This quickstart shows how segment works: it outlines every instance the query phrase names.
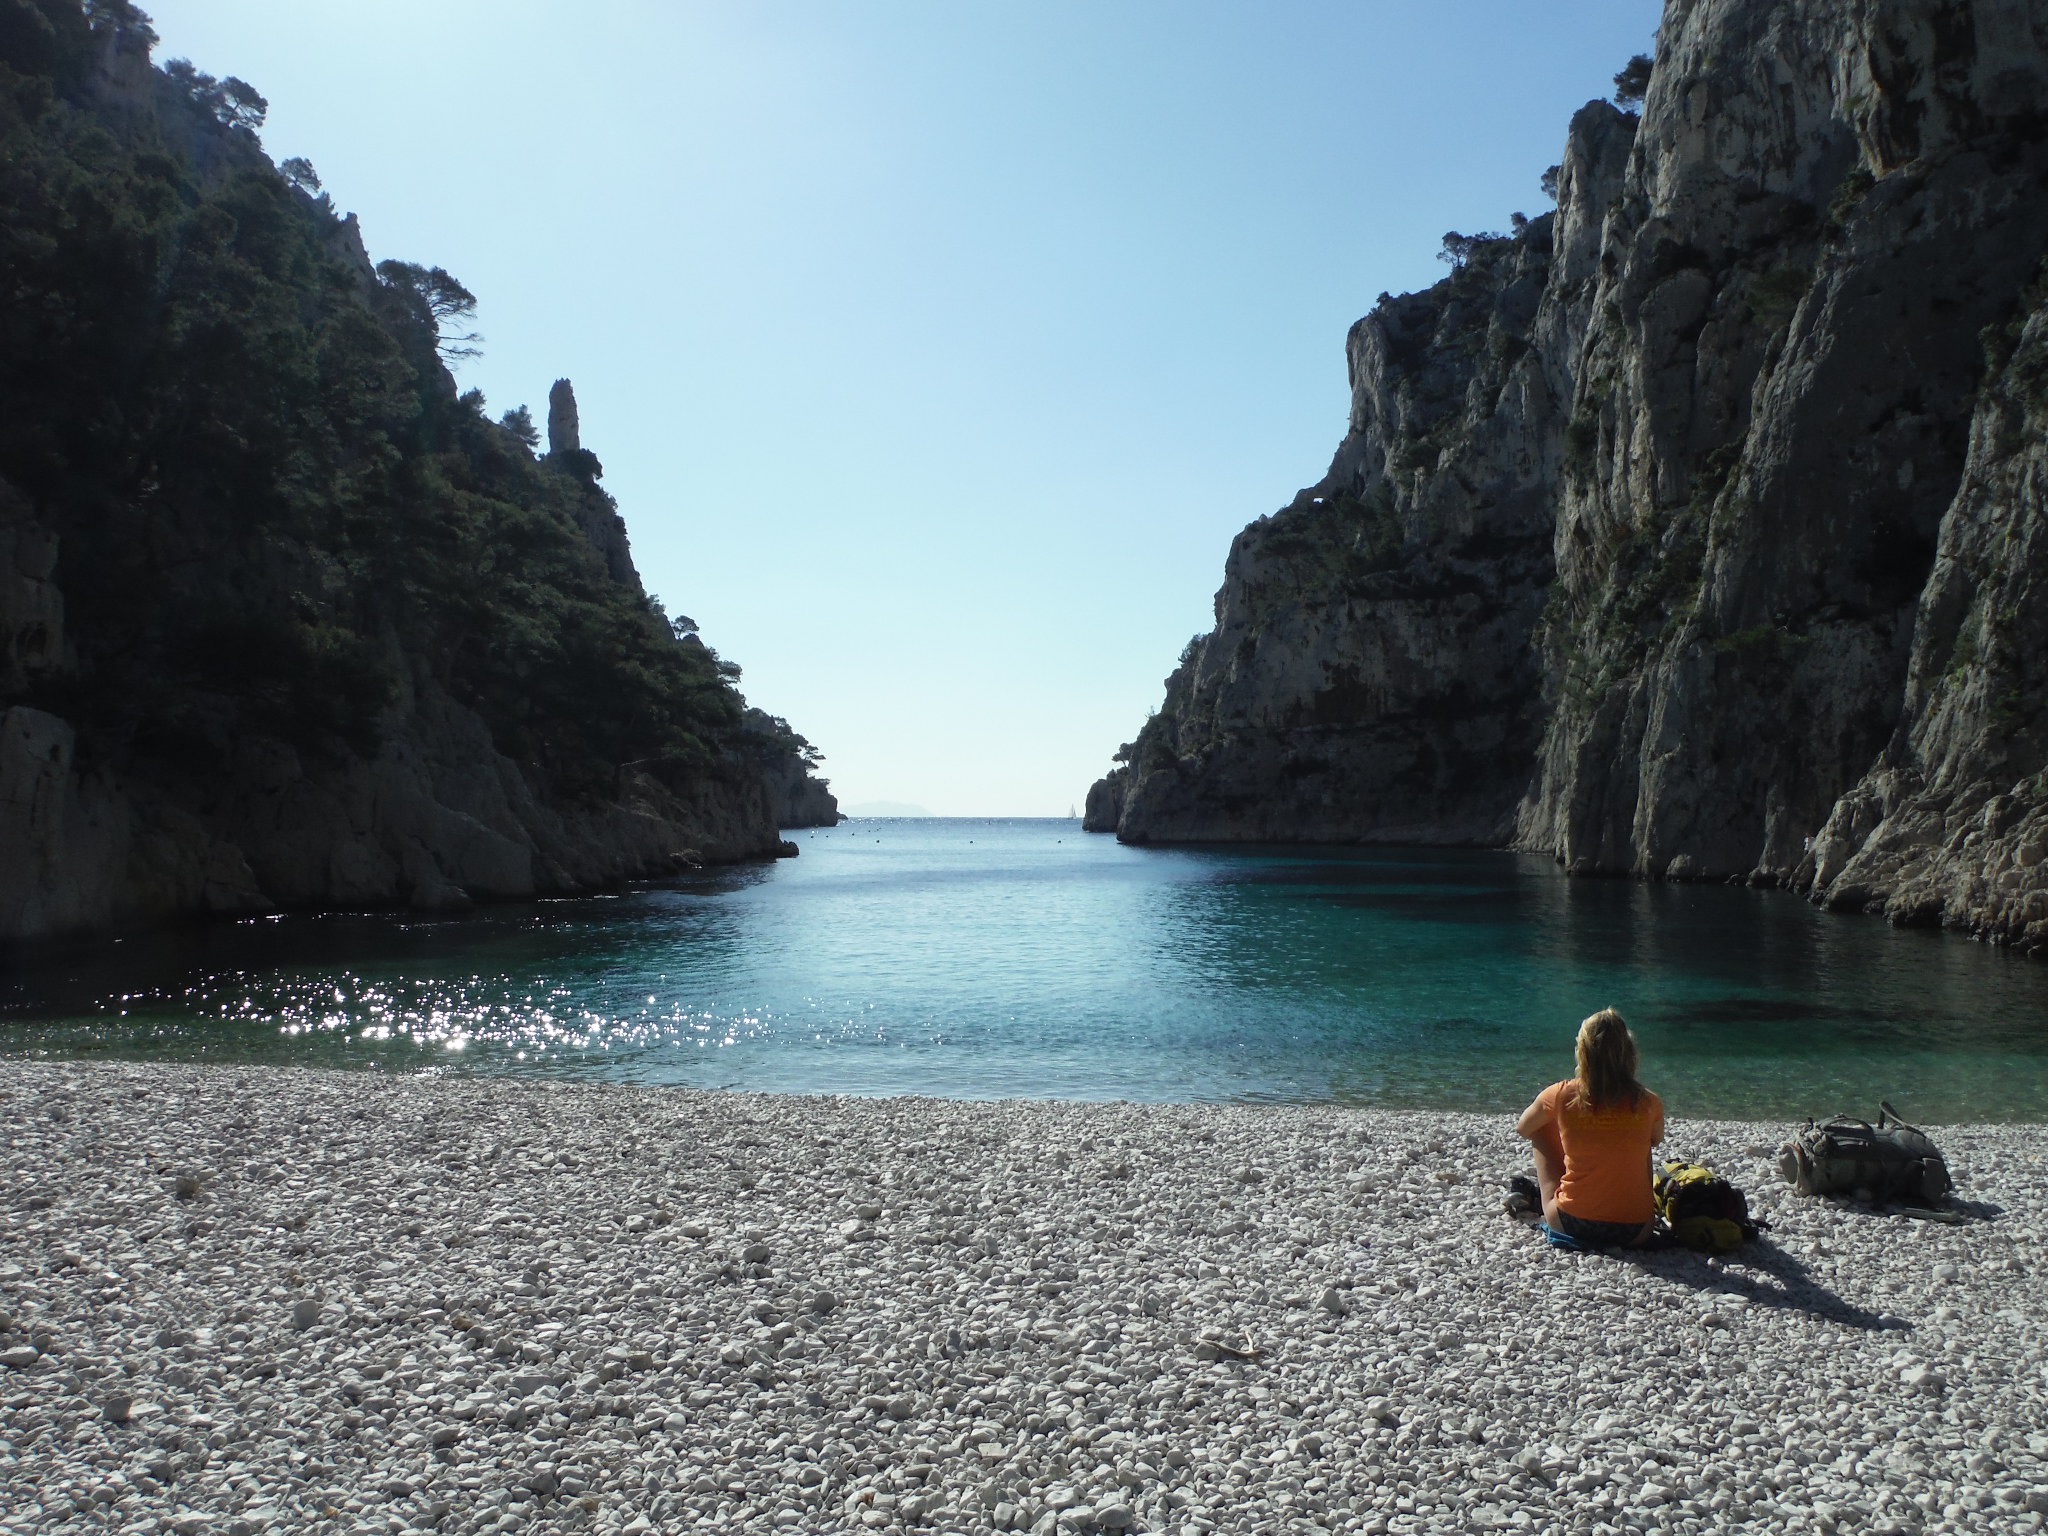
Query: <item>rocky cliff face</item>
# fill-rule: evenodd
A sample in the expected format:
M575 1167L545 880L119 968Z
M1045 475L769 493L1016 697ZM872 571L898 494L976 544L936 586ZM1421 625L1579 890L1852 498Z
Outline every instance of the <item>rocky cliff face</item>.
M37 937L184 915L264 913L282 908L403 906L432 911L464 910L475 901L585 891L713 863L793 854L777 827L808 825L791 810L837 809L802 757L741 732L714 760L678 774L657 763L621 766L602 793L552 794L543 773L506 755L480 712L458 700L430 660L396 648L403 686L379 716L374 751L330 740L308 745L258 730L223 731L195 755L140 751L86 738L64 717L22 702L0 709L0 939ZM77 657L64 621L62 537L30 516L21 497L0 480L0 700L36 696ZM624 552L622 525L617 539L592 546L596 559ZM589 519L618 522L606 500Z
M2041 706L2048 697L2048 285L2035 283L2023 314L1992 332L1992 363L1972 424L1961 489L1941 522L1935 564L1917 608L1900 725L1876 763L1834 807L1799 873L1830 906L1883 912L1902 923L1947 922L2032 949L2048 943L2048 721Z
M458 389L437 355L436 303L461 292L439 269L370 268L354 224L261 154L248 87L150 66L147 24L120 0L0 0L0 283L15 299L0 320L0 940L187 915L380 904L449 911L481 899L583 891L710 861L790 854L777 829L791 799L823 790L795 746L748 731L732 668L646 597L565 380L551 398L552 453L541 459Z
M748 755L765 784L775 825L787 829L835 826L842 819L835 796L830 791L828 782L817 777L814 770L823 756L785 721L758 709L748 709L743 725Z
M1596 103L1572 121L1552 214L1506 238L1466 243L1461 268L1429 292L1383 301L1351 334L1351 426L1324 481L1241 534L1229 556L1214 632L1190 643L1159 711L1091 798L1091 823L1133 840L1211 838L1505 843L1550 852L1575 872L1782 882L1845 904L2039 942L2033 779L2047 761L2034 722L2048 692L2024 667L2042 423L2027 391L2048 218L2048 21L2029 0L1905 4L1839 0L1670 0L1640 122Z
M1478 243L1451 277L1425 293L1386 299L1351 331L1346 353L1354 395L1349 429L1324 480L1239 535L1229 556L1214 632L1191 642L1167 687L1166 704L1126 754L1120 829L1129 840L1256 839L1497 843L1509 836L1539 737L1540 659L1531 641L1553 577L1554 498L1572 375L1554 362L1581 328L1599 255L1597 227L1585 210L1604 208L1619 189L1635 120L1599 105L1580 114L1561 173L1562 207L1514 237Z
M842 818L836 798L827 785L806 771L800 763L785 763L768 778L772 812L778 826L787 829L836 826Z

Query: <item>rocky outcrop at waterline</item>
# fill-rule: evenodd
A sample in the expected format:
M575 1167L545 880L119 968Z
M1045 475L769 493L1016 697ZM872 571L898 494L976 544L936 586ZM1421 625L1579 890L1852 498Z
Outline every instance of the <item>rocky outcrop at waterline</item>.
M1901 922L1958 921L2000 939L2039 948L2048 934L2048 774L2048 725L2039 706L2048 692L2048 313L2048 285L2035 285L2030 308L1991 334L1994 366L1979 395L1961 489L1941 524L1935 564L1918 607L1900 728L1874 767L1835 805L1803 871L1830 905L1884 912Z
M778 826L787 829L836 826L843 818L828 783L813 772L823 755L783 719L754 708L747 710L744 723L746 738L768 791L772 813Z
M1151 719L1089 802L1127 840L1399 841L1507 845L1547 852L1576 872L1784 883L1829 902L2039 945L2048 938L2046 677L2040 676L2041 287L2048 226L2048 23L2027 3L1850 4L1827 0L1672 0L1639 118L1597 102L1573 119L1555 181L1557 209L1502 236L1447 240L1455 271L1428 292L1383 300L1349 337L1352 420L1325 479L1235 540L1211 633L1192 640Z
M749 729L737 671L645 592L566 380L551 392L547 454L524 406L493 420L447 368L476 339L463 329L476 301L443 269L367 259L353 218L340 218L304 160L273 165L256 138L266 104L247 83L151 62L148 22L123 0L0 0L0 492L0 940L187 915L388 904L449 911L479 900L587 890L699 864L784 854L777 817L808 784L815 755Z

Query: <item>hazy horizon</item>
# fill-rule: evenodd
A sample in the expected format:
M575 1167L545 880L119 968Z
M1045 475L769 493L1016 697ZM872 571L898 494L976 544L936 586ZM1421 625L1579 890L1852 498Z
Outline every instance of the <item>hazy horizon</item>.
M1645 0L1589 0L1568 18L1497 0L1432 7L1306 3L1252 11L1229 6L625 5L569 14L528 2L402 7L391 0L158 0L159 55L248 79L271 100L265 147L312 160L339 208L359 213L371 255L443 265L478 294L485 353L458 374L498 411L524 403L541 415L554 377L575 380L586 445L601 457L648 587L744 669L747 696L816 742L843 804L904 803L943 816L1062 816L1139 727L1189 634L1205 629L1231 536L1320 477L1345 425L1344 332L1379 294L1433 283L1442 232L1493 230L1547 207L1537 179L1561 154L1568 117L1650 40L1661 8Z

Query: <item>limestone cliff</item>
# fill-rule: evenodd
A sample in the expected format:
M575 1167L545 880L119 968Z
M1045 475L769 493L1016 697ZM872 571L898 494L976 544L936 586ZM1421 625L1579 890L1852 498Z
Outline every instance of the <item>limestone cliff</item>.
M737 671L645 594L597 458L584 448L567 380L550 397L551 452L536 458L523 410L493 423L443 366L472 298L441 269L368 262L353 218L339 218L304 161L274 167L256 140L264 103L245 83L151 62L148 22L124 0L0 0L0 367L0 940L187 915L393 904L447 911L480 899L587 890L697 864L795 852L777 833L791 796L823 789L790 742L749 731Z
M1382 301L1351 335L1352 422L1326 477L1232 546L1213 632L1190 643L1155 715L1090 799L1091 823L1132 839L1382 840L1507 844L1550 852L1575 872L1789 883L1828 900L2040 943L2048 907L2031 783L2048 761L2036 721L2048 689L2027 667L2042 421L2028 393L2048 210L2048 18L2030 0L1670 0L1640 121L1597 103L1573 119L1557 180L1558 210L1504 237L1455 243L1458 271L1426 293Z
M1989 338L1995 367L1981 392L1959 494L1942 521L1934 567L1918 604L1900 726L1875 765L1835 806L1800 874L1830 906L1884 912L1901 922L1945 921L2033 949L2048 944L2048 722L2042 707L2048 696L2048 285L2035 284L2025 310Z
M750 755L766 784L772 814L778 827L788 829L835 826L842 818L828 782L814 773L822 754L789 726L787 721L758 709L748 709L743 725Z

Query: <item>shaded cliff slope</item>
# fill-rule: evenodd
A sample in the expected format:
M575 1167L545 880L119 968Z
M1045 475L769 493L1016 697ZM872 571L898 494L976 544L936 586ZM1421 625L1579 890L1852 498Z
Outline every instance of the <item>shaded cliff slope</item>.
M246 83L151 64L148 21L121 0L0 0L0 540L0 939L185 914L385 903L446 910L476 899L587 889L698 862L774 855L787 796L815 782L794 732L750 729L733 668L648 597L563 382L545 455L523 411L494 423L447 372L471 298L443 271L370 261L303 161L274 167L257 140L265 103Z
M2048 800L2036 591L2042 480L2040 281L2048 245L2048 14L2026 0L1670 0L1640 118L1593 103L1570 124L1553 212L1502 238L1461 242L1454 274L1428 292L1383 300L1349 337L1352 420L1326 477L1232 545L1213 632L1190 643L1155 715L1090 795L1090 826L1134 840L1377 840L1509 845L1551 853L1574 872L1781 882L1828 901L2037 945L2048 939Z
M743 730L768 786L772 813L778 827L792 829L836 825L842 818L837 801L826 782L814 774L823 754L782 719L750 707L745 713Z

